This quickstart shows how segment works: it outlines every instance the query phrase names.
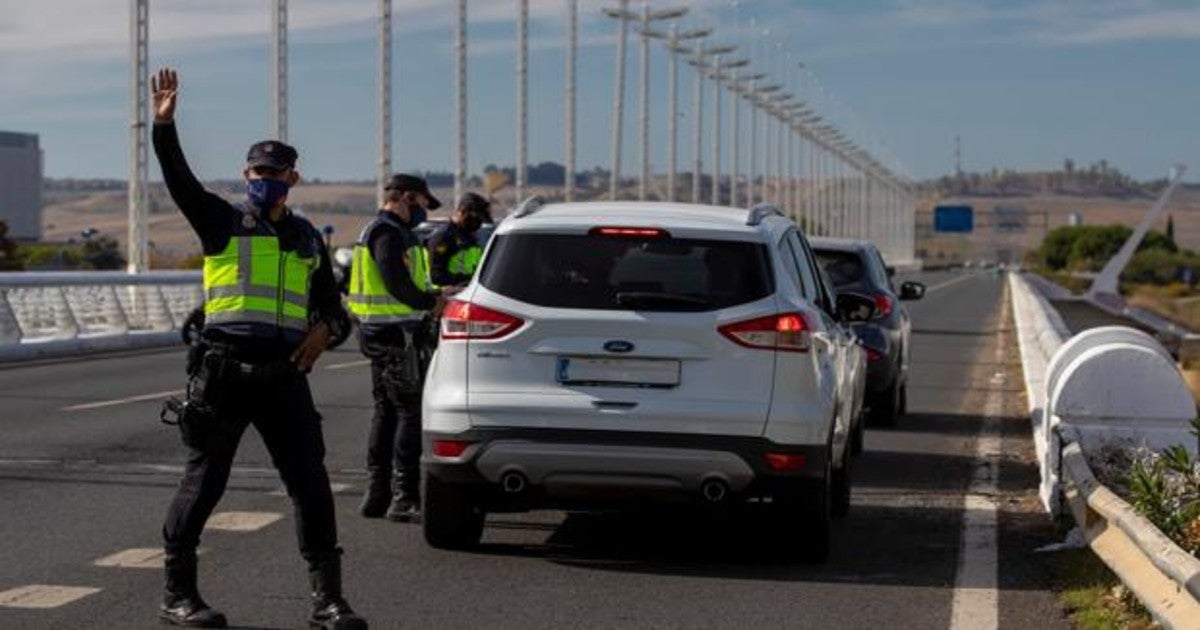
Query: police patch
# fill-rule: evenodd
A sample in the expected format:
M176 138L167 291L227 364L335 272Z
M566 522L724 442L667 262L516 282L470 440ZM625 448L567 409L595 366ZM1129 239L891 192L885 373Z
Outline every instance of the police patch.
M252 214L248 213L244 213L242 219L242 227L247 230L255 228L256 224L256 219Z

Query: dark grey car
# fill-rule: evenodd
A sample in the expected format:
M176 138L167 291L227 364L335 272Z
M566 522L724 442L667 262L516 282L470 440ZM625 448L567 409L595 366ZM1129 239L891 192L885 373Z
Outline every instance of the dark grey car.
M817 257L837 291L855 293L870 297L875 303L875 311L869 321L852 324L854 331L866 351L867 366L866 404L870 419L877 425L892 426L906 410L906 386L908 378L911 320L900 300L921 299L926 287L918 282L904 282L897 293L892 281L893 269L887 266L878 249L870 241L848 239L812 238L810 242Z

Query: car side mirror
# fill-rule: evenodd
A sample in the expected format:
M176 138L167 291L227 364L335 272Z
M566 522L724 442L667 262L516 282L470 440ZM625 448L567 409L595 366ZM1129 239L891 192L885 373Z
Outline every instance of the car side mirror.
M886 273L889 278L894 277L896 273L896 267L891 265L885 266Z
M842 321L849 322L863 322L868 321L876 315L877 307L874 300L866 296L854 293L843 293L837 295L837 314Z
M901 285L899 298L902 300L918 300L923 298L927 287L924 284L919 282L910 281L905 282Z

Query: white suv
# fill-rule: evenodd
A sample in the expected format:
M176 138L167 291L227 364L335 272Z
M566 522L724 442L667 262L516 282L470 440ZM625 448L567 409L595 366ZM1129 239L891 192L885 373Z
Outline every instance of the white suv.
M865 368L861 350L841 319L869 317L873 302L855 295L837 300L797 225L768 205L749 210L681 204L596 202L543 205L535 198L499 225L475 278L443 312L440 345L428 373L424 396L424 535L435 548L463 548L479 543L486 512L617 507L640 502L688 501L717 506L760 502L785 529L796 556L819 561L828 553L830 517L844 514L849 506L851 450L861 435L860 415Z

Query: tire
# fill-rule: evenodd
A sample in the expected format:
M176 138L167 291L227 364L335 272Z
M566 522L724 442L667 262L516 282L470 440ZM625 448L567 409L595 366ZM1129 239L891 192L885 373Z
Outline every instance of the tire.
M832 514L831 509L831 483L832 471L828 462L821 479L812 480L805 487L806 492L793 496L775 497L771 521L775 527L776 546L785 558L808 564L823 564L828 558L831 545Z
M850 440L850 455L856 456L861 455L864 449L865 421L861 413L855 421Z
M444 483L427 474L423 482L423 517L422 524L424 537L427 543L434 548L452 550L468 549L478 545L482 535L486 514L470 501L470 495L463 488Z
M831 482L831 516L836 519L841 519L848 515L851 503L853 458L850 452L844 454L842 467L833 470Z
M873 425L887 427L895 427L899 413L901 387L897 379L892 385L872 398L870 409L870 415Z
M899 394L898 413L900 415L907 415L907 385L905 384L901 386Z

